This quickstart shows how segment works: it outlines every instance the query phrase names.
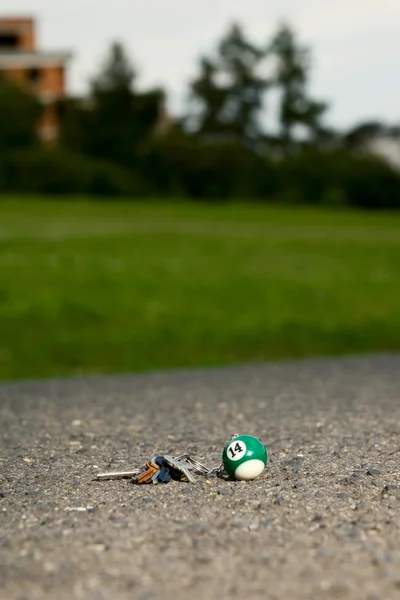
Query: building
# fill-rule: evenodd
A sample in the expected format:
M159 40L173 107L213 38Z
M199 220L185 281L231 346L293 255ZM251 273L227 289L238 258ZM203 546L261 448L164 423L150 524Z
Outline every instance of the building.
M0 18L0 73L4 76L8 76L16 83L34 93L44 105L44 111L39 126L39 132L42 139L46 142L51 142L57 138L59 127L59 113L58 108L59 102L66 94L66 72L67 64L71 56L70 52L60 51L42 51L37 49L36 36L36 24L33 18Z

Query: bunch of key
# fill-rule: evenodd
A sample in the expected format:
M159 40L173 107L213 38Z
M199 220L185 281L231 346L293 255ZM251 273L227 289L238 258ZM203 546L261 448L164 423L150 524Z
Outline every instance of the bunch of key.
M143 484L154 483L152 484L165 483L169 483L171 480L180 481L184 479L191 483L197 483L192 471L207 476L218 475L223 469L222 465L213 468L209 468L205 465L186 454L175 457L168 455L162 455L156 456L146 462L144 469L137 469L129 471L101 473L97 474L97 480L128 478L134 483Z

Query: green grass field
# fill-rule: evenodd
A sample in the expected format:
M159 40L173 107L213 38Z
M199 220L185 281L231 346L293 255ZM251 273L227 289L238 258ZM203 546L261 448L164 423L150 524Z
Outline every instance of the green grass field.
M400 215L324 211L289 207L281 208L241 204L217 206L165 201L120 203L28 200L0 200L0 378L7 379L134 371L185 366L201 366L285 358L400 349Z

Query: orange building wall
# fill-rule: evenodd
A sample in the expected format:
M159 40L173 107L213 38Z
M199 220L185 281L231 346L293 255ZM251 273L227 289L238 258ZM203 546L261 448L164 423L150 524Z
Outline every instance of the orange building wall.
M5 73L16 83L23 85L39 96L46 96L59 97L64 95L65 91L65 68L61 65L41 67L39 70L39 76L36 82L31 81L29 75L30 69L18 68L14 68L4 69Z
M43 114L38 127L40 134L44 141L50 142L57 137L59 126L59 119L56 106L56 101L64 96L66 89L66 80L65 67L61 64L51 64L37 68L38 78L32 78L32 69L15 67L5 68L4 72L17 84L35 94L43 103ZM0 18L0 34L13 34L18 36L18 43L17 52L36 52L35 20L28 18Z
M39 133L42 139L46 143L51 143L56 140L59 134L59 118L56 109L56 105L52 103L45 106L40 121L38 125L39 129Z
M0 18L0 33L17 33L19 37L19 41L18 50L23 51L32 51L36 49L35 23L33 18Z
M50 66L43 69L41 81L39 85L39 91L42 93L51 93L55 95L60 96L64 94L65 90L65 71L64 67L57 65L53 66Z
M29 79L28 70L24 69L7 69L6 71L11 79L20 86L32 92L42 100L43 104L43 113L38 125L39 133L42 138L45 142L51 142L57 138L59 127L59 117L56 108L56 103L58 99L62 98L65 92L65 70L63 66L55 65L54 66L42 67L40 70L40 76L37 83L32 83Z
M4 68L4 73L12 79L12 81L18 84L22 84L26 82L26 73L24 69L14 68L6 68L5 70Z
M63 64L48 64L37 69L14 67L4 68L3 71L17 84L35 94L43 103L43 114L39 124L39 132L44 141L50 142L57 137L59 126L59 121L57 109L57 101L65 95L66 81L65 68ZM0 18L0 34L6 35L10 34L18 36L18 44L14 51L19 52L37 52L36 44L35 21L31 18ZM32 77L37 70L37 77Z

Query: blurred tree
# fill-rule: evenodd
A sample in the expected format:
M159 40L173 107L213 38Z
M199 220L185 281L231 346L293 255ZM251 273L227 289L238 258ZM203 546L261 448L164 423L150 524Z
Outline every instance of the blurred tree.
M136 75L135 69L131 64L122 45L115 43L111 48L103 66L97 76L92 80L89 98L82 102L70 102L66 109L62 137L63 142L73 149L81 151L93 157L110 160L125 165L132 165L138 147L146 137L154 131L159 121L164 95L161 90L152 90L146 93L137 93L134 86Z
M37 124L42 111L40 103L31 95L18 87L4 77L0 79L0 154L3 156L13 150L21 148L25 148L34 144L38 140L37 131Z
M361 147L372 139L385 133L386 127L383 123L376 121L367 121L369 122L364 122L353 127L344 135L344 144L349 148L357 148Z
M261 138L263 134L259 118L263 103L264 94L268 86L268 79L260 75L260 67L266 55L263 50L246 38L245 33L239 25L234 24L220 42L216 56L212 58L202 58L200 64L200 72L191 84L191 96L195 106L194 114L190 115L189 120L196 134L205 138L230 139L251 146Z
M42 110L40 103L32 96L12 83L3 76L0 80L0 189L8 188L11 177L11 165L14 152L16 151L34 146L38 139L37 129L38 125L38 120L41 114Z
M310 98L308 91L309 75L311 64L309 49L299 44L292 29L288 25L284 24L279 27L268 48L270 54L275 60L275 67L274 82L275 86L280 92L280 135L282 144L288 151L295 141L295 128L299 125L305 127L312 141L316 142L320 139L329 136L329 131L322 125L322 118L327 108L327 104Z
M129 98L133 90L134 82L137 76L135 68L131 63L123 46L119 43L113 43L98 75L92 81L92 93L96 96L101 96L110 92L114 95L118 93L124 98Z
M216 83L216 79L218 71L217 66L210 59L203 57L200 63L200 72L197 78L191 84L191 96L194 101L196 106L195 113L190 115L188 118L189 123L193 125L195 132L201 135L218 136L225 130L220 120L220 114L225 102L227 93L224 87Z

